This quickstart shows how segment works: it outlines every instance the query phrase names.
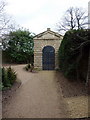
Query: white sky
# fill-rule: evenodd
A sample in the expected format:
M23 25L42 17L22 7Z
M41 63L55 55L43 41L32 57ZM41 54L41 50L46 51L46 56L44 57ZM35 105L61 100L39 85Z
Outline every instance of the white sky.
M56 31L56 23L58 23L60 19L61 19L64 14L64 13L68 8L73 6L74 7L82 7L86 9L87 11L88 7L88 1L90 0L6 0L7 4L6 8L6 12L11 15L15 19L16 23L23 27L28 29L32 32L36 33L37 34L44 31L48 28L50 28L55 31Z

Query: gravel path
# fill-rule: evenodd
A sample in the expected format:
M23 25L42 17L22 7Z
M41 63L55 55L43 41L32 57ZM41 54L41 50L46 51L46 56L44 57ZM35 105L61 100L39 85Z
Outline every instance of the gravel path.
M13 68L17 71L19 80L21 80L22 84L21 85L14 93L10 99L5 105L3 103L3 118L67 118L72 117L72 118L77 116L78 117L87 117L87 97L83 96L81 96L82 98L82 101L80 101L81 98L79 97L75 97L75 100L72 96L72 99L68 97L64 97L63 94L62 90L58 85L58 80L62 79L62 77L60 78L57 77L57 73L54 71L40 71L36 73L32 73L24 71L23 69L24 65L17 65L19 66L15 66L11 67ZM76 103L77 105L79 102L79 107L84 106L81 108L76 107ZM80 108L82 112L81 113L78 111L76 110L80 110ZM74 107L71 106L75 105L74 106Z

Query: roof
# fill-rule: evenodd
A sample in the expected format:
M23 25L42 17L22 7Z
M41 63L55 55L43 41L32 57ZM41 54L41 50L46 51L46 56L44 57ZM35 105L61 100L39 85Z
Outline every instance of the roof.
M41 33L36 35L34 38L35 39L58 39L62 37L63 37L63 36L56 32L50 30L50 28L47 28L47 30Z

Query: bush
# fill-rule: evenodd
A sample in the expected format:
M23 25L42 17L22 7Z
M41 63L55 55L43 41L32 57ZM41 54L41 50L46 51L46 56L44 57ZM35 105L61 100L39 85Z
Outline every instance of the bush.
M25 70L27 71L31 71L31 73L34 68L33 62L31 65L29 62L29 64L25 66Z
M70 79L77 79L77 77L79 73L80 72L78 72L82 65L80 65L80 60L84 59L81 57L85 55L81 55L85 53L86 54L82 48L78 49L75 48L77 48L84 42L88 41L88 35L90 34L90 30L86 30L80 29L82 30L71 30L67 32L66 33L64 36L64 37L59 48L58 54L59 58L59 64L60 70L64 73L65 77L66 77Z
M27 71L30 70L31 66L30 67L30 62L29 64L25 66L25 70Z
M10 81L8 81L7 77L7 73L4 67L2 69L2 83L4 87L10 87L11 85L10 86Z
M13 69L10 68L12 67L10 67L6 69L4 67L0 69L2 69L2 82L0 82L0 88L11 87L14 83L17 77L17 76Z
M0 92L4 86L3 85L1 81L0 84Z
M17 77L16 78L16 74L13 69L12 70L10 66L7 70L7 80L11 83L9 84L13 85Z
M34 61L34 50L33 46L34 48L34 43L33 39L34 35L27 30L20 30L20 29L15 31L8 33L10 34L7 34L3 41L8 41L8 45L7 43L3 52L4 53L6 54L2 56L4 57L3 58L5 62L19 63L19 64L23 63L27 63L31 62L30 63ZM7 56L8 54L8 58Z

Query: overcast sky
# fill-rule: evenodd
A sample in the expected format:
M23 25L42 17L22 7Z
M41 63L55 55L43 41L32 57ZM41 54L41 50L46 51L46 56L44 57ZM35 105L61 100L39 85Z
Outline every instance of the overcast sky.
M81 7L87 9L88 9L88 1L90 0L6 0L7 4L6 8L6 12L12 16L13 18L14 20L15 18L16 23L23 27L28 29L32 32L33 32L37 34L44 31L48 28L50 28L55 31L56 31L56 23L58 23L60 19L61 19L64 14L64 13L68 8L72 6L75 7Z

